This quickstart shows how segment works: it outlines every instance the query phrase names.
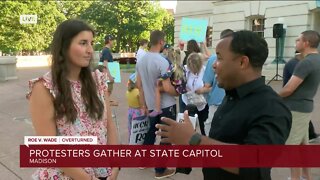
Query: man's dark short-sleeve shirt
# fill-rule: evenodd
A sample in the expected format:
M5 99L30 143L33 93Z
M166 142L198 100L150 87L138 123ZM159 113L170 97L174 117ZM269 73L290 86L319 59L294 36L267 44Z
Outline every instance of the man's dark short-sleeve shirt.
M289 60L285 65L285 66L283 70L283 86L285 86L293 74L294 70L296 66L299 62L300 61L296 58L293 58Z
M109 48L105 47L102 51L102 56L101 54L100 62L104 62L106 60L109 62L113 62L113 57Z
M265 85L265 78L261 77L237 88L226 92L226 96L214 115L209 135L209 137L226 143L258 145L275 144L284 144L289 134L291 127L291 123L292 117L290 111L279 96L269 86ZM239 175L233 174L218 168L204 168L203 171L205 180L213 179L218 180L250 180L271 179L270 174L270 168L239 168Z
M299 112L310 113L313 111L314 105L313 99L317 92L318 87L320 83L320 54L316 53L312 54L309 54L302 60L298 63L294 70L293 75L298 77L304 81L297 87L297 89L289 96L284 98L285 103L289 107L291 111L295 111Z

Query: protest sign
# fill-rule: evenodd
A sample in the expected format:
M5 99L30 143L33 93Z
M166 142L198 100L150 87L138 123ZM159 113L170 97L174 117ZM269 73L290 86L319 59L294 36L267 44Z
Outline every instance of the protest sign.
M108 62L108 67L111 75L115 78L114 82L117 83L121 83L120 67L120 64L117 62Z
M146 116L142 116L140 117L134 118L132 121L131 131L130 135L130 139L129 144L131 144L142 145L144 141L147 131L148 133L149 127L149 118Z
M184 41L188 41L192 39L196 40L198 42L202 42L205 40L207 27L208 25L208 20L202 19L196 19L186 18L182 18L182 21L180 33L180 39Z

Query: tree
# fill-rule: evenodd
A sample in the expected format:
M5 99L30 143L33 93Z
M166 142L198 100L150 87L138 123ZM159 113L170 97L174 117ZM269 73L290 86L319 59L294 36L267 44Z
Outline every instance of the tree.
M81 13L85 11L93 2L94 1L72 1L68 0L70 1L57 1L58 9L64 14L67 19L76 18L80 17Z
M1 29L0 34L0 49L4 52L9 52L24 51L31 52L44 50L48 48L52 38L52 33L55 29L58 23L65 19L64 15L59 12L55 1L31 1L8 1L0 2L0 8L1 12L3 12L0 18ZM37 15L37 24L20 24L19 20L21 15L27 15L31 15L29 14Z
M173 42L173 18L165 10L161 8L158 2L135 0L125 1L113 0L103 1L105 0L95 1L76 1L44 0L39 1L29 0L22 0L20 1L0 1L0 9L1 13L0 20L0 50L5 53L12 52L22 52L30 53L39 51L48 50L52 39L52 35L56 28L63 20L71 18L80 18L88 21L95 29L97 33L96 39L97 43L95 48L100 50L104 44L103 39L106 34L112 34L116 36L116 44L115 51L125 50L128 43L131 52L136 50L140 38L149 39L150 31L157 29L166 31L167 37L167 43ZM28 15L37 15L38 19L37 24L19 24L20 15Z
M90 7L85 10L80 17L89 21L96 29L97 35L97 40L101 43L96 46L96 48L102 48L103 44L103 37L107 34L112 34L116 36L116 44L115 51L117 52L126 50L126 45L128 44L131 50L131 52L136 50L138 42L142 38L149 39L150 31L157 29L161 30L163 29L170 29L168 24L171 24L170 18L165 10L160 7L159 2L144 1L138 0L123 1L113 0L107 1L96 1L91 4ZM170 37L173 39L171 35L167 37Z
M169 44L173 45L174 43L174 18L172 14L167 13L163 20L163 25L162 29L166 34L166 42Z

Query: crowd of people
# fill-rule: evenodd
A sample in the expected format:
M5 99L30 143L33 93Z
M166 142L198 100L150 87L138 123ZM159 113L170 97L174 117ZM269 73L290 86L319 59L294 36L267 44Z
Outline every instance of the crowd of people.
M183 42L179 42L177 48L165 43L165 33L159 30L152 30L149 41L142 38L136 57L137 61L135 72L128 80L126 97L128 102L128 134L131 135L131 125L135 118L142 116L149 116L149 129L145 136L143 145L153 145L156 141L156 135L161 137L160 145L170 144L183 145L237 145L308 144L309 140L308 130L313 108L313 99L317 91L320 80L320 56L317 50L320 39L318 32L309 30L302 32L296 40L297 59L289 61L284 70L284 88L278 93L265 84L265 79L262 75L262 68L269 54L267 42L256 34L247 30L235 31L227 29L221 32L219 41L213 54L209 52L205 42L200 43L193 40L187 41L186 52ZM99 145L118 144L118 133L112 118L109 98L112 92L114 80L108 68L108 63L113 62L112 49L114 37L110 35L105 36L105 46L102 51L99 65L91 71L90 64L92 60L94 31L88 24L80 20L65 20L58 26L54 34L51 47L52 61L51 71L41 77L30 81L30 91L27 96L29 100L32 122L37 136L98 136ZM33 179L117 179L120 167L86 168L74 168L40 168L33 175ZM212 179L230 180L237 179L270 179L271 168L203 168L203 179L207 180ZM190 174L191 168L170 169L166 167L155 167L155 179L162 179L172 176L176 173ZM297 180L303 178L308 180L312 178L308 169L304 168L301 175L299 168L292 168L291 173L291 180ZM197 114L199 129L194 129L189 117L191 112ZM184 123L176 122L178 112L184 113ZM318 136L313 132L313 137Z

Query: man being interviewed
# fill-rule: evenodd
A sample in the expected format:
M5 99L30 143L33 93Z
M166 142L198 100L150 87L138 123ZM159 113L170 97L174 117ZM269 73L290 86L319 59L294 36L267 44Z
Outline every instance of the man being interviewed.
M213 65L216 73L216 77L219 87L226 89L226 95L214 115L208 138L195 133L185 111L185 123L178 123L168 118L161 119L166 124L158 124L155 126L161 130L155 133L163 137L162 141L176 144L205 145L254 144L252 145L280 144L284 144L289 134L291 126L291 113L282 100L269 86L265 85L265 78L261 76L262 67L268 56L268 47L266 41L251 31L238 31L229 36L224 38L218 43L216 48L217 60ZM236 168L203 168L203 174L205 180L213 179L218 180L260 180L271 179L270 172L271 168Z

